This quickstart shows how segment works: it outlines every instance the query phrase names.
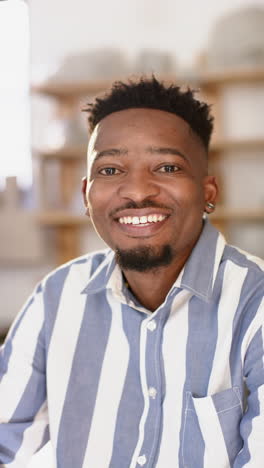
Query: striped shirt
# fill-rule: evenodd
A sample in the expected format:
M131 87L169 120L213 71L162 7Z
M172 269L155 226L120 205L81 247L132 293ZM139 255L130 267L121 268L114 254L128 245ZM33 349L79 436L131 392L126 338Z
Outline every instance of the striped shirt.
M264 265L262 261L226 244L222 235L207 221L200 237L182 271L159 308L152 313L139 304L126 287L112 251L108 250L78 258L56 270L40 283L12 326L0 356L0 467L24 468L33 454L50 439L56 468L193 468L264 467L264 371L263 367Z

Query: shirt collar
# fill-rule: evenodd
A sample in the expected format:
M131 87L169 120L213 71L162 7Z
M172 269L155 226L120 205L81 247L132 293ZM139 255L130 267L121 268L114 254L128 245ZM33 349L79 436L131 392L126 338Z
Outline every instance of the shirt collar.
M105 289L111 289L113 281L115 281L116 287L120 289L122 288L122 274L120 269L116 263L115 260L113 251L109 250L109 251L106 257L100 265L95 271L92 275L86 287L82 292L84 293L91 294L99 292Z
M181 288L188 290L198 297L209 303L212 294L215 280L223 254L226 242L222 234L217 231L211 224L209 220L205 220L204 227L199 239L185 265L181 275L176 281Z
M211 224L207 219L201 234L194 248L183 269L180 273L173 286L179 288L188 290L193 294L207 302L210 300L212 293L215 279L223 253L224 248L226 243L224 238ZM82 292L89 294L96 293L106 289L111 289L120 299L124 298L124 285L123 276L121 271L115 260L115 256L113 251L109 251L105 259L91 277L86 287Z

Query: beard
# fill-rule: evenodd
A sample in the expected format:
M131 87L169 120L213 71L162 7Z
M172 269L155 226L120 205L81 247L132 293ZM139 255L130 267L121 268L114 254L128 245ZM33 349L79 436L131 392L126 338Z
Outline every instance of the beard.
M172 247L169 245L164 245L158 249L150 246L145 246L127 250L117 249L115 251L116 257L116 261L120 268L126 270L133 270L139 272L145 272L161 267L168 266L172 261L174 257Z

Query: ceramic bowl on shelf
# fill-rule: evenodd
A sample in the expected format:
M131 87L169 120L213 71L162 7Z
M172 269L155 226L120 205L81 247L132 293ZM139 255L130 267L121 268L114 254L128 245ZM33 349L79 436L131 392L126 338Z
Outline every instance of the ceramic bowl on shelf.
M213 69L217 69L241 67L251 67L264 66L264 8L259 6L248 6L250 7L241 8L223 16L217 21L212 30L209 39L208 45L207 62L208 68Z
M76 82L100 79L100 80L107 79L111 79L126 75L130 71L124 54L121 50L113 48L101 48L97 49L89 50L68 55L59 63L56 71L48 78L47 83L54 83L59 82L61 83Z

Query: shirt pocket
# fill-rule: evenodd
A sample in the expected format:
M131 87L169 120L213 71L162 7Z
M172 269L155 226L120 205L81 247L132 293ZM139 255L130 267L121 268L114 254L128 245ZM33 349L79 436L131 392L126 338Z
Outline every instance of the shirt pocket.
M234 387L215 394L201 398L194 396L191 392L187 392L184 429L182 446L183 466L190 468L228 468L232 466L235 458L242 447L242 439L240 435L239 426L243 412L241 399L238 387Z

